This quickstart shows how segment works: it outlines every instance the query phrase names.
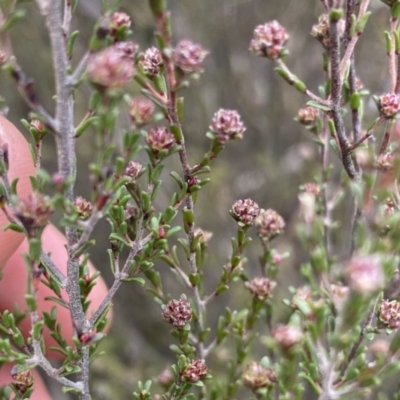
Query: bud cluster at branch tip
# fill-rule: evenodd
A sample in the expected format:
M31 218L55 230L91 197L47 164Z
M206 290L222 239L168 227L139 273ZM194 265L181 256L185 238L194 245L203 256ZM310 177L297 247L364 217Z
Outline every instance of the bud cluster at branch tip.
M175 139L172 133L170 133L166 127L161 126L157 127L151 129L147 134L146 139L146 143L154 153L156 153L162 150L167 150L171 148L175 142Z
M277 380L276 374L273 369L264 367L260 364L253 361L248 364L244 369L242 375L242 380L245 386L249 387L250 389L255 390L266 387L272 386Z
M150 100L144 97L136 97L131 99L128 106L129 110L129 115L133 124L134 124L135 128L140 127L149 123L152 121L153 116L155 108L154 103Z
M208 370L208 369L203 360L196 359L191 361L190 361L183 371L182 376L183 380L188 381L192 383L195 383L203 379L207 376Z
M242 139L244 133L246 129L242 121L239 113L235 110L220 109L215 113L213 117L209 128L212 132L216 134L216 138L221 145L224 145L228 140Z
M387 93L380 96L379 99L378 107L380 112L381 117L387 119L391 119L395 117L396 115L400 110L400 97L398 94L394 93Z
M260 213L260 209L257 203L250 199L241 200L236 201L233 205L231 210L231 214L238 222L248 226L252 225L253 223Z
M137 162L131 161L130 161L126 167L124 171L124 175L130 177L132 180L136 180L140 175L144 169L143 165Z
M264 240L269 241L282 233L285 226L284 220L275 210L271 209L262 210L261 211L255 222L258 231L258 235Z
M256 297L262 301L271 298L273 289L276 287L276 282L266 277L254 277L251 281L245 282L245 286L249 289L252 295Z
M374 255L362 256L354 256L347 264L345 268L345 276L350 289L357 293L366 295L371 294L380 290L383 288L385 280L381 263L381 257L375 254Z
M330 23L328 14L322 14L318 20L318 24L313 25L311 32L311 35L317 39L325 48L330 48L330 31L329 27ZM344 19L339 19L337 23L338 24L338 28L340 39L343 35L345 30L345 23Z
M82 220L85 220L89 218L93 210L93 206L92 203L80 196L79 196L74 199L74 205L75 209L79 216Z
M168 302L167 305L163 305L163 310L162 314L165 319L176 328L180 329L184 327L184 325L192 319L192 310L190 304L185 295L182 295L179 300L174 299Z
M385 327L392 329L396 329L400 327L400 303L396 300L387 300L383 299L380 305L378 313L379 322Z
M259 56L266 57L272 59L277 59L283 56L285 52L285 46L289 38L289 36L285 28L277 21L273 19L273 21L257 26L254 31L249 50Z
M150 77L152 77L159 74L161 66L163 65L163 60L162 55L159 49L153 46L149 48L144 52L143 57L140 62L141 67L144 73Z
M176 66L186 73L199 73L204 71L203 63L205 58L209 53L200 45L189 40L185 39L180 41L174 50L173 55Z
M135 75L136 71L133 61L134 58L138 49L137 45L132 42L120 42L101 51L93 55L90 59L87 67L87 71L89 79L93 84L101 89L112 89L124 87L132 78Z

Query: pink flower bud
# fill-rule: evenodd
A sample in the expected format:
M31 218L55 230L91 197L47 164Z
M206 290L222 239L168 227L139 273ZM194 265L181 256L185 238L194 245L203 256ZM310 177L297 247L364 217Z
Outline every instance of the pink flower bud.
M380 96L378 105L379 107L380 115L384 118L389 119L394 118L399 111L400 109L400 97L398 94L392 93L387 93Z
M294 346L302 341L304 337L303 333L299 327L288 325L280 325L275 328L272 333L273 337L283 349L288 349Z
M239 200L234 203L232 207L231 213L234 218L240 223L247 225L252 225L254 221L260 213L260 209L257 203L249 198L244 200Z
M162 55L158 48L154 47L150 47L150 48L146 50L140 63L143 70L146 75L153 76L157 75L160 71L160 69L163 63L163 60Z
M162 314L165 319L176 328L180 329L184 327L184 325L192 319L192 310L189 302L183 294L179 300L171 300L168 304L163 306L163 312Z
M245 386L249 387L250 389L255 390L266 387L272 386L277 380L276 374L273 369L263 367L262 365L258 363L253 361L248 364L243 371L242 375L242 379Z
M129 29L131 25L131 21L130 16L123 12L115 12L110 18L109 26L111 35L115 34L116 31L122 28Z
M380 305L378 314L379 322L385 327L392 329L396 329L400 327L400 302L394 300L388 301L390 300L382 300Z
M270 241L271 240L282 233L285 226L285 223L283 219L276 211L272 209L262 210L260 214L256 220L256 225L258 232L259 236L264 240Z
M162 150L166 150L172 147L175 142L174 136L164 127L155 127L148 132L146 139L147 144L151 149L155 153Z
M251 293L261 301L272 297L272 292L276 286L276 282L268 278L264 277L256 277L250 281L245 283L245 286L249 289Z
M190 73L196 72L198 73L203 71L203 64L204 60L208 53L207 51L203 49L201 45L195 43L189 40L183 40L179 42L174 51L174 59L176 66L180 68L183 72Z
M217 138L220 144L225 144L227 141L237 139L243 139L243 134L246 129L244 125L238 112L235 110L219 109L214 115L210 125L209 129L217 135Z
M366 256L355 256L349 261L345 268L345 275L350 289L361 294L371 294L381 289L384 285L384 276L380 256L376 254L372 255Z
M252 40L250 44L250 50L257 55L273 59L277 59L280 58L284 50L284 47L288 40L289 36L286 30L278 21L274 20L263 25L259 25L255 28Z
M188 381L192 383L195 383L202 379L203 379L207 376L208 370L207 366L205 365L204 361L197 359L190 361L188 365L187 365L182 373L182 376L183 380Z
M131 55L132 45L124 45L121 47L122 42L118 45L115 45L93 55L88 64L87 71L90 81L96 85L103 89L112 89L124 87L132 78L136 72Z
M129 106L129 114L131 118L132 123L137 127L139 127L149 123L153 120L152 119L155 107L152 101L144 97L135 97L130 101Z

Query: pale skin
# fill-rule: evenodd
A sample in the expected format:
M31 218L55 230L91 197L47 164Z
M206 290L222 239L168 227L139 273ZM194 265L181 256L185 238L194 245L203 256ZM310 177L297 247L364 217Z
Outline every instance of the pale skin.
M0 229L0 266L3 277L0 281L0 311L11 310L16 304L22 310L26 309L25 296L27 284L27 268L21 255L28 252L28 245L23 234ZM7 142L10 162L8 176L10 181L15 178L19 178L17 189L19 197L27 197L31 191L29 176L34 175L35 170L27 143L22 134L11 124L7 120L0 116L0 146ZM65 276L67 265L66 240L63 234L49 223L44 230L42 238L43 251L50 254L52 259ZM89 297L91 304L89 308L88 315L99 306L107 293L107 287L102 279L98 277L96 286L92 290ZM58 305L58 321L62 326L63 336L71 345L72 341L73 331L69 310ZM55 295L52 291L44 285L40 283L37 294L39 314L45 311L50 311L56 304L50 301L46 301L45 297ZM35 390L31 400L52 400L40 376L34 370L35 384ZM10 375L10 366L6 366L0 369L0 387L13 381ZM29 316L21 323L20 328L25 337L28 337L31 328ZM44 335L46 347L57 345L45 328ZM0 211L0 228L8 222L4 213ZM60 357L60 353L53 351L49 351L45 354L51 358ZM91 276L95 271L94 267L90 262L88 265ZM68 295L63 291L63 298L68 301Z

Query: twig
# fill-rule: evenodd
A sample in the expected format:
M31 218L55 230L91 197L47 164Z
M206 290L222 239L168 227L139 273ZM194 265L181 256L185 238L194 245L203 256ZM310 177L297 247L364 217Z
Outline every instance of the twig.
M53 130L57 129L56 121L53 118L44 108L40 102L34 86L34 82L32 78L27 78L21 67L19 65L13 51L11 42L7 31L1 31L0 36L2 44L2 49L6 55L11 69L11 77L15 80L18 89L23 99L30 108L44 119L46 124ZM5 21L6 15L5 17L0 7L0 27Z
M289 69L283 61L282 59L277 59L275 61L279 68L280 68L286 73L287 77L286 81L290 84L293 85L297 80L297 79ZM314 93L307 89L305 89L303 93L308 96L311 100L315 101L322 105L326 107L331 108L331 103L329 100L325 100L314 94Z
M354 36L350 38L349 36L350 32L351 16L354 10L356 1L350 0L347 5L346 18L346 38L345 53L342 60L340 64L340 76L343 82L347 68L349 62L353 56L354 52L355 46L362 32L355 32ZM358 21L364 16L367 10L369 4L369 0L363 0L360 6L358 17Z
M143 247L145 243L142 239L144 231L143 218L141 218L138 223L139 227L137 237L135 241L132 245L131 249L127 258L121 271L116 273L114 281L106 296L98 308L91 317L89 321L90 326L91 330L96 324L98 320L104 312L110 305L114 296L123 282L123 280L129 276L128 272L131 266L131 263L134 259L138 253Z
M353 345L345 361L340 370L339 377L343 377L346 371L350 364L353 360L356 354L358 349L362 343L364 338L365 330L367 327L371 325L375 310L376 305L376 303L367 316L364 322L359 336L357 340Z
M340 74L340 45L338 25L338 21L334 20L330 20L330 47L329 51L331 71L331 93L333 121L335 125L338 142L339 142L343 165L349 177L353 180L359 181L360 177L360 173L354 162L350 151L349 150L350 145L346 133L341 110L341 100L342 82Z
M163 52L164 60L166 67L166 80L168 92L167 118L170 124L177 126L182 133L182 129L177 112L176 84L175 67L174 62L171 56ZM167 13L160 13L156 18L156 24L160 34L164 40L166 48L172 48L172 39L168 33L168 28ZM204 305L197 284L193 289L194 298L197 310L198 318L198 330L200 334L204 330L204 314L205 310ZM189 164L183 134L182 139L178 144L182 148L178 151L185 181L188 182L191 169ZM189 257L190 270L195 275L198 271L196 260L196 252L191 250ZM194 232L194 224L189 224L187 235L189 242L189 248L191 248L195 237ZM198 356L201 360L205 358L204 343L200 340L197 347L198 352ZM193 212L194 208L193 198L190 194L186 199L186 205L187 209Z
M76 84L82 77L86 69L91 54L88 50L81 59L74 72L72 76L69 77L69 83L72 85L76 85Z
M72 254L76 253L80 248L83 245L89 240L92 233L97 224L101 219L103 217L103 213L100 211L96 209L94 209L90 217L86 222L85 220L85 228L79 239L79 241L72 245L70 250Z
M392 43L389 54L388 53L389 59L389 72L391 80L391 90L392 92L396 92L397 87L397 83L398 77L397 78L396 59L396 54L395 37L395 33L397 29L398 22L398 18L391 18L390 25L390 35Z
M56 141L58 166L59 172L65 181L71 182L64 192L66 199L72 202L74 194L74 183L76 159L75 146L74 111L73 87L70 82L68 73L69 63L64 35L62 27L63 22L61 0L55 0L47 2L36 0L45 18L51 43L56 87L56 107L55 116L57 123ZM68 260L67 265L67 282L66 289L70 301L69 306L73 324L76 330L84 332L90 329L90 325L86 319L81 300L81 294L79 280L79 260L71 250L73 245L78 241L77 229L73 227L67 227L65 230L67 241ZM81 369L80 377L84 386L80 400L90 400L90 391L88 378L86 374L89 361L88 357L82 357L80 365Z

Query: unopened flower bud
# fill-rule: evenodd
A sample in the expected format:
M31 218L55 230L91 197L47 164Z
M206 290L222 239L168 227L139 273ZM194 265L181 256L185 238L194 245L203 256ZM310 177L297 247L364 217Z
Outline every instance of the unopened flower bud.
M213 234L212 232L206 231L198 227L199 228L195 228L194 232L194 236L196 237L199 235L200 235L199 242L202 244L207 244L210 240L212 238Z
M80 196L79 196L74 199L74 205L75 209L79 216L82 220L85 220L89 218L93 210L93 206L92 203Z
M400 97L398 94L394 93L387 93L380 96L379 99L378 107L380 112L381 117L385 118L386 119L390 119L394 118L399 111L400 109Z
M399 209L398 208L392 199L388 198L385 203L384 214L385 217L388 217L394 214L395 211Z
M59 172L55 172L57 173L54 173L51 179L51 181L54 186L56 190L61 191L65 189L65 186L66 182L64 177Z
M122 41L124 42L119 42L114 45L113 47L117 50L121 52L124 57L130 60L134 61L136 55L139 49L139 45L137 43L130 41Z
M158 74L163 63L163 60L162 55L158 48L154 47L150 47L150 48L146 50L140 63L144 73L152 77Z
M175 143L175 139L173 135L168 131L166 127L156 127L152 129L147 133L146 142L151 149L156 154L158 151L170 149L173 145Z
M371 343L370 348L371 353L377 357L381 356L385 356L389 353L390 346L389 342L383 339L376 339Z
M331 284L330 289L331 287L331 299L334 306L337 311L339 312L342 308L345 303L345 302L348 297L350 291L348 286Z
M252 225L254 221L258 216L260 212L260 208L256 202L250 199L243 200L239 200L234 203L232 207L231 214L238 222L247 225Z
M129 177L133 180L136 180L139 176L143 170L143 168L142 164L138 163L139 162L130 161L126 167L124 171L124 175Z
M182 295L180 300L171 300L168 304L163 306L163 317L171 324L176 328L180 329L184 327L184 325L192 319L192 310L190 304L185 295Z
M109 23L109 32L111 36L115 36L120 30L127 30L129 29L131 25L131 21L130 16L123 12L116 12L111 15Z
M30 127L36 129L36 130L41 138L44 136L47 130L43 123L40 120L34 119L30 121Z
M257 297L261 301L268 299L272 297L272 292L276 286L276 282L268 278L264 277L254 277L250 282L245 282L245 286L249 289L253 296Z
M394 157L392 153L383 153L385 154L380 154L377 159L377 165L380 170L385 171L389 171L393 169L393 167Z
M193 359L195 360L190 361L187 365L182 373L182 376L183 380L188 381L192 383L195 383L203 379L207 376L208 370L207 366L205 365L204 361L197 359Z
M136 127L140 127L149 123L153 120L152 119L155 107L152 101L144 97L137 97L132 99L129 103L129 114L132 122Z
M384 276L381 263L381 259L379 255L373 254L375 255L363 256L356 256L351 259L345 267L345 275L350 289L361 294L371 294L381 289L384 285Z
M272 386L277 380L276 374L273 369L264 367L260 364L253 361L248 364L243 371L242 376L242 380L245 386L249 387L251 390L255 390L266 387Z
M308 107L301 108L298 112L297 117L297 121L301 124L306 126L310 126L315 125L318 119L319 115L319 110L313 107L307 106Z
M121 47L114 45L99 52L93 55L89 61L87 68L88 75L91 82L103 89L107 89L122 88L131 80L135 73L135 69L132 58L128 55L132 49L130 45Z
M176 66L186 73L198 73L203 71L203 64L204 60L208 53L202 46L193 42L189 40L181 40L178 44L174 50L174 59Z
M166 368L158 375L157 380L158 382L163 388L168 389L170 386L174 381L174 376L172 372L169 368Z
M271 240L282 233L285 226L285 223L283 219L275 210L271 209L262 210L256 220L256 226L258 231L258 235L264 240L270 241Z
M385 327L392 329L396 329L400 327L400 303L396 300L382 300L380 305L378 314L379 322Z
M21 398L25 398L24 394L25 394L27 390L33 386L34 382L34 377L31 370L25 370L18 372L14 372L12 369L11 373L12 377L14 380L13 384L15 388L21 396Z
M26 198L19 199L16 209L16 215L23 225L27 231L29 236L34 236L37 232L38 229L44 228L47 224L50 218L53 213L53 208L50 201L50 198L41 194L37 192L34 192Z
M217 138L220 144L225 144L228 140L243 139L243 134L246 129L244 125L238 112L235 110L219 109L214 115L211 122L209 129L217 135Z
M257 55L268 58L273 59L277 59L281 57L283 53L285 46L289 38L289 36L286 30L278 21L274 20L274 21L269 22L262 25L258 25L255 29L253 34L253 38L250 44L250 50Z
M320 187L317 183L313 182L309 182L304 185L304 190L305 192L313 195L316 197L318 197L320 193Z
M286 350L294 346L302 341L304 337L303 333L300 328L295 326L289 325L280 325L275 328L272 333L272 336L281 347Z
M329 18L329 14L322 14L318 20L318 24L315 24L312 28L311 35L317 39L325 48L330 48L330 39ZM340 39L343 36L345 28L345 23L344 19L341 19L337 22L339 34Z

